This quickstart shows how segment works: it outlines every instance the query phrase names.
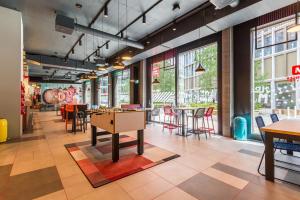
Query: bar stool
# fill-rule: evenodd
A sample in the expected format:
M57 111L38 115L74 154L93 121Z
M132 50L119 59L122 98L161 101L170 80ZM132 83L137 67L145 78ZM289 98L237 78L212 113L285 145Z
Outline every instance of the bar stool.
M198 108L193 116L187 116L187 118L188 118L192 117L192 121L193 119L195 123L195 127L193 127L193 132L197 134L198 136L199 141L200 139L200 134L203 133L205 134L207 140L207 127L205 127L205 123L204 118L206 113L205 112L205 108ZM202 124L199 128L199 120L202 120ZM187 126L188 128L188 124L187 122ZM188 123L188 120L187 121Z
M169 105L167 105L163 107L164 113L163 132L165 127L166 128L170 130L168 131L172 131L174 129L179 128L178 114L175 112L174 112L173 108ZM168 117L168 122L166 121L166 117Z
M207 130L210 136L211 132L213 132L215 134L214 124L212 116L213 114L214 107L209 107L206 112L204 116L206 118L207 124ZM211 119L212 127L213 128L210 128L209 123L209 118Z
M70 116L73 116L74 108L76 106L72 105L65 105L65 130L67 133L68 129L67 130L68 126L69 122L70 123L69 121L70 119L72 124L73 122L73 118Z

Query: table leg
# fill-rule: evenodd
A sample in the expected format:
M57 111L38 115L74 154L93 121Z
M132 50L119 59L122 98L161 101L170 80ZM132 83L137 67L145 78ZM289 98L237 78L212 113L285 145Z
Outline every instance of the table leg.
M114 133L116 134L112 134L112 158L113 162L117 162L119 159L119 133Z
M184 114L185 116L185 110L183 110L181 111L182 119L182 128L181 126L182 130L182 136L185 136L185 119Z
M266 180L273 181L274 181L274 159L273 142L273 135L266 132L265 135L265 174Z
M91 136L92 146L95 146L97 143L97 130L96 126L91 125Z
M192 113L192 128L193 134L195 131L195 121L194 117L195 113L195 111L193 108Z
M144 130L138 130L137 132L138 136L137 134L138 138L137 151L138 155L142 155L144 152Z
M287 154L293 156L293 151L289 150L288 149ZM293 140L287 139L288 144L289 143L293 143Z

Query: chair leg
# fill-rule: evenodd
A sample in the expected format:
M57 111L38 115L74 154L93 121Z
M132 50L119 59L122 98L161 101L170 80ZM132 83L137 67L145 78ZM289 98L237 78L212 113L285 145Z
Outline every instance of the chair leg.
M205 123L204 118L202 118L202 122L204 127L204 133L207 141L207 132L205 128Z
M210 129L208 117L206 117L208 128L209 129L207 129L210 136L211 136L210 131Z
M264 152L262 156L257 170L259 174L263 176L263 175L260 171L260 169L263 159L265 155L265 149Z
M215 131L214 124L212 116L211 115L212 126L213 130L213 134L215 134Z

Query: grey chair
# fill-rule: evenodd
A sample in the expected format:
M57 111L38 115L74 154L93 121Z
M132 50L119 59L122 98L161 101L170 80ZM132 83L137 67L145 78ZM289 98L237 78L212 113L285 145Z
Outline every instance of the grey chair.
M205 126L204 115L205 117L205 108L198 108L195 113L194 115L187 115L187 127L188 129L188 124L189 118L193 118L191 119L194 120L195 127L193 127L193 133L197 134L198 136L199 141L200 139L200 134L203 133L205 134L207 140L207 128ZM199 127L199 126L199 121L200 119L201 127Z

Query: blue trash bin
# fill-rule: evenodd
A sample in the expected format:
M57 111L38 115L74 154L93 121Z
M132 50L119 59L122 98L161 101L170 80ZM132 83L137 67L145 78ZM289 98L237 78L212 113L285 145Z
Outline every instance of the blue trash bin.
M233 130L234 128L234 139L239 140L246 140L247 138L247 120L243 117L236 117L234 118L234 122L233 126L234 124Z

